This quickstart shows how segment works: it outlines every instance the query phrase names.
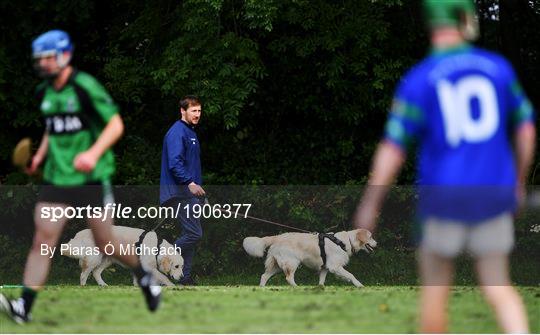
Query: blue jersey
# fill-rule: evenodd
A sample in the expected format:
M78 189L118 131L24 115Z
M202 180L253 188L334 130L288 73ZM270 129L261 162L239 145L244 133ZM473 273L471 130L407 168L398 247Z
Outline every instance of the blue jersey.
M418 144L417 180L420 194L419 210L422 216L433 216L470 222L477 222L507 211L512 211L516 204L515 192L516 172L511 143L511 133L525 123L533 122L533 108L521 87L511 66L502 56L466 45L446 52L434 53L412 69L403 79L396 92L385 132L385 138L405 150L413 141Z
M175 122L164 137L161 165L160 186L160 205L172 198L187 198L194 197L189 190L187 185L194 181L197 185L202 185L202 175L200 157L200 148L198 139L193 127L181 120Z

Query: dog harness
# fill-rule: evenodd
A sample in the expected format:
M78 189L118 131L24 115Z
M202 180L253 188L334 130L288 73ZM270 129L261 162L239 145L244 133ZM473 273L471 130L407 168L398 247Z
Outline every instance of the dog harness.
M326 267L326 263L327 259L325 249L325 241L326 237L328 239L337 245L341 247L341 249L347 252L345 244L340 240L335 237L333 233L318 233L319 243L320 252L323 263L322 268Z
M135 244L135 249L139 247L142 243L144 239L149 231L143 231L139 237L139 239ZM157 248L159 249L160 246L163 241L163 239L157 236L157 233L156 235L158 239ZM158 260L158 256L159 252L155 254L156 260L156 266L159 266ZM140 261L140 259L141 255L138 255Z

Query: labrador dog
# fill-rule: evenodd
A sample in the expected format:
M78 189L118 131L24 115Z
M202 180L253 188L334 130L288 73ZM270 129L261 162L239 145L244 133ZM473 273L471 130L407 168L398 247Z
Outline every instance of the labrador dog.
M321 253L319 234L299 233L287 233L275 236L261 237L246 237L243 242L243 247L250 256L262 258L268 248L265 264L265 271L260 278L260 286L265 286L268 280L274 275L282 271L284 272L288 283L293 286L297 286L294 279L295 272L300 264L319 271L319 285L324 286L327 273L330 272L358 287L364 287L352 274L344 269L353 254L361 250L371 253L377 245L370 231L363 229L339 232L334 234L338 244L327 238L324 238L324 253ZM326 254L326 265L322 259Z
M165 240L162 240L160 244L156 233L152 231L146 233L139 247L147 252L142 252L139 258L141 263L144 268L153 273L155 277L161 285L175 286L167 276L169 276L177 281L184 275L182 270L184 262L179 249ZM79 260L79 264L81 268L80 281L80 285L85 286L89 276L91 272L95 280L101 286L107 286L101 276L103 271L114 263L123 265L114 259L100 252L95 245L92 234L91 229L86 229L77 233L66 245L62 245L60 250L62 255ZM113 234L119 238L125 251L129 246L133 247L139 240L141 236L145 231L140 229L122 226L112 226ZM157 254L147 251L155 247L159 250L166 250ZM135 277L133 277L133 285L137 285Z

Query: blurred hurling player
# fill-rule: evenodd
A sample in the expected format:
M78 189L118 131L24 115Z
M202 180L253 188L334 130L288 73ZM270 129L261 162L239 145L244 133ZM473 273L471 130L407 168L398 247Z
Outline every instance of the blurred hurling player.
M101 84L89 74L78 71L70 65L73 47L68 34L59 30L53 30L43 34L32 42L32 51L37 73L46 80L37 89L41 113L44 117L46 128L40 145L26 173L33 174L44 161L44 177L45 185L41 188L35 211L35 234L25 267L23 282L24 286L21 297L10 301L0 294L0 308L17 323L24 323L30 321L30 312L38 291L46 283L51 261L48 255L43 255L40 250L42 244L52 247L56 246L67 219L63 218L55 222L41 216L41 210L44 206L67 207L103 206L114 201L110 181L115 169L114 158L111 147L121 137L124 127L117 107ZM87 222L92 231L97 246L102 250L110 241L114 246L115 258L132 268L145 297L148 307L152 311L157 309L160 299L160 287L155 285L153 276L142 268L136 255L120 255L118 240L113 236L111 228L112 218L103 222L101 218L88 218Z
M465 249L474 256L478 279L486 299L492 307L502 331L514 333L528 333L528 324L523 302L509 280L508 257L514 244L513 214L524 197L526 180L533 157L536 133L533 121L533 108L524 93L510 64L500 55L470 46L467 42L475 39L478 31L473 0L424 0L424 8L431 38L432 53L407 73L397 89L386 127L384 140L380 144L374 157L368 188L359 205L354 224L358 227L373 229L387 188L394 180L403 164L409 144L413 141L418 142L417 179L419 194L419 216L422 222L423 235L419 255L419 266L422 283L420 310L420 332L445 332L447 323L446 308L453 275L453 259Z

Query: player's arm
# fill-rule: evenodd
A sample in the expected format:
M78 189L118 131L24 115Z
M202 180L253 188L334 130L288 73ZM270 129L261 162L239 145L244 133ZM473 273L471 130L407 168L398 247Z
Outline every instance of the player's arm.
M534 124L531 122L525 122L515 131L514 140L515 156L516 162L518 189L517 191L520 202L524 201L525 195L525 188L527 181L527 179L534 157L536 141L536 130Z
M84 172L92 172L100 157L120 139L124 131L124 125L121 117L118 113L110 118L110 119L98 138L90 148L90 149L78 155L74 161L74 165L77 170Z
M518 202L522 204L526 196L526 190L525 188L530 168L533 162L534 158L536 138L536 131L534 123L535 113L532 105L510 65L508 65L509 71L509 80L508 78L510 96L509 103L511 123L513 127L514 152L517 176L517 188L516 193L518 197Z
M86 151L76 156L74 162L75 169L79 171L88 173L92 171L103 154L116 143L123 134L124 130L124 125L121 117L119 114L119 108L114 102L109 94L103 86L94 78L87 74L79 74L75 80L77 85L84 89L89 98L94 109L105 125L104 128L92 146Z
M385 140L380 143L374 156L367 188L364 193L356 212L353 225L357 228L363 228L372 231L376 228L376 220L381 207L389 188L394 182L398 174L406 159L406 154L402 149L392 142Z
M49 132L45 131L42 137L42 139L38 149L33 157L32 156L32 161L30 165L26 170L27 175L28 174L34 174L37 170L44 160L47 154L48 150L48 133Z
M121 138L124 132L124 124L122 119L120 115L116 113L109 121L96 141L89 150L91 152L99 158Z
M521 184L525 184L527 179L528 174L533 161L535 151L536 137L536 130L533 123L525 123L517 130L514 137L516 157L516 161L518 177L518 182Z
M414 85L407 85L408 80L403 80L396 93L386 125L384 139L379 145L373 159L367 187L357 208L353 222L354 228L363 228L372 231L376 228L377 217L390 186L393 184L405 161L407 150L425 129L425 115L420 103L421 99L418 95L422 90Z

